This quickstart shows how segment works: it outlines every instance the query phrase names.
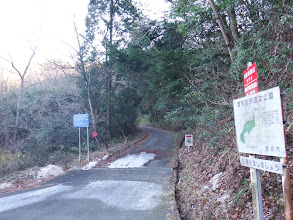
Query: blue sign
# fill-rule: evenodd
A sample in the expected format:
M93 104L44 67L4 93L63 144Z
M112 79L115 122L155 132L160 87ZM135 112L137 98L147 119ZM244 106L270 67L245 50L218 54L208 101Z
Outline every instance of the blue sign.
M87 114L74 114L73 117L73 126L76 127L89 127L89 115Z

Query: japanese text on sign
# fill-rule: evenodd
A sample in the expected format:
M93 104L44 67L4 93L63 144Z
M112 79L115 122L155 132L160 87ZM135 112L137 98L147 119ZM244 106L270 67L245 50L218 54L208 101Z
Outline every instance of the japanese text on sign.
M87 114L74 114L73 117L73 126L76 127L89 127L89 115Z
M240 156L240 161L241 165L248 167L262 170L275 173L282 174L283 174L283 170L282 163L274 161L271 161L254 158L251 158Z
M256 63L254 63L243 72L244 84L244 88L245 96L251 95L257 93L258 91L258 83L257 74Z

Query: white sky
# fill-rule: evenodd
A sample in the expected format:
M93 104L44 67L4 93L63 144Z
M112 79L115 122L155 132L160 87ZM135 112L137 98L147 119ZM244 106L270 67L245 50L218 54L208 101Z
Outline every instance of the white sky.
M32 53L30 47L37 46L36 55L33 60L34 64L43 62L46 58L65 59L69 57L70 53L74 53L64 42L72 46L76 46L76 38L73 26L74 19L80 32L85 31L84 22L87 12L87 7L89 0L0 0L0 27L1 31L0 38L0 56L10 59L12 57L16 66L22 71L25 67L29 58ZM153 12L152 16L154 19L154 14L159 15L164 11L168 10L168 4L163 0L135 0L144 4L149 13ZM2 68L6 68L4 72L11 69L7 62L0 58L0 76Z

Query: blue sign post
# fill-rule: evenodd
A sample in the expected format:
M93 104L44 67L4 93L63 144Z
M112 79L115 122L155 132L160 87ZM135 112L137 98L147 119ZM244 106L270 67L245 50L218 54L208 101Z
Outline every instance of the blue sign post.
M87 129L87 141L88 157L88 162L89 160L89 128L88 130L89 124L89 115L87 114L74 114L73 117L73 126L79 128L79 163L81 160L81 147L80 128L82 127L86 127Z

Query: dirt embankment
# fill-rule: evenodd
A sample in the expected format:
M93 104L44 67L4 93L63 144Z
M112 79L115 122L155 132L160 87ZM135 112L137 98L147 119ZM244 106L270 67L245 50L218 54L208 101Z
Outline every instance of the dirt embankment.
M250 173L249 169L240 165L239 155L236 145L233 130L232 128L231 132L225 135L217 147L213 147L207 142L201 142L195 138L195 145L190 149L189 153L187 148L181 145L178 151L178 170L176 190L176 194L177 202L182 219L186 220L203 219L254 219L252 208L252 201L250 185ZM267 172L261 171L261 176L264 219L284 219L284 210L283 201L282 182L281 175ZM290 161L289 163L292 167L292 141L289 140L292 138L292 130L287 130L287 150ZM197 138L202 131L192 132ZM271 160L272 158L262 156L261 158ZM293 181L291 177L291 191Z

